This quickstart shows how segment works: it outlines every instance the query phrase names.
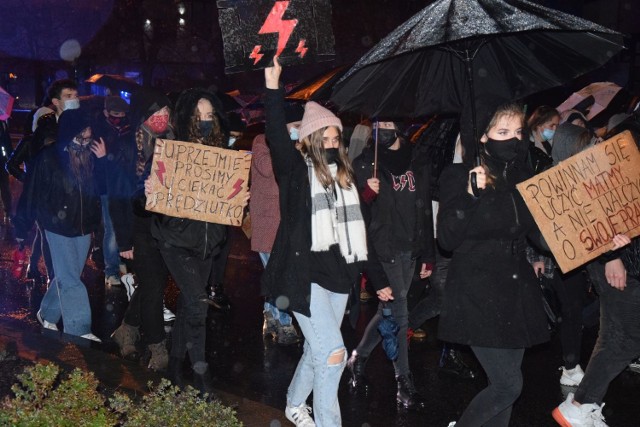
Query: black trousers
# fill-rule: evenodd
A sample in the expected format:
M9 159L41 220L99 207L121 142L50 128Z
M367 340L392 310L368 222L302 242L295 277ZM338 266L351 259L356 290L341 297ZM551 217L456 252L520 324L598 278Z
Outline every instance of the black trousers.
M171 356L182 360L188 352L192 365L205 361L206 320L208 307L207 298L207 280L211 271L212 257L204 259L198 256L194 256L179 248L161 247L161 253L180 291L177 308L176 319L174 326L172 340Z
M523 383L521 365L525 349L503 349L472 346L473 351L488 377L488 386L475 396L458 421L455 427L508 427L513 404L520 395Z
M640 355L640 282L637 277L627 276L627 287L621 291L610 286L607 282L604 273L604 266L595 261L587 266L589 273L599 295L600 303L600 328L598 337L583 379L575 394L575 400L580 403L592 403L601 404L611 381L623 371L631 361Z
M551 280L551 285L555 292L560 303L560 309L561 319L559 323L559 332L562 349L564 365L565 369L573 369L580 361L582 337L583 311L585 297L588 289L588 284L584 272L580 269L574 270L566 274L562 274L560 270L556 268L554 272L554 276Z
M435 268L429 280L431 287L428 296L419 301L413 308L409 314L409 327L415 330L423 325L424 322L439 315L441 310L443 299L445 285L449 266L451 259L451 254L444 252L436 244L436 263Z
M150 233L151 217L142 217L134 216L134 232L133 237L134 253L133 266L137 279L138 286L132 297L124 318L124 322L132 326L140 327L142 335L148 344L158 343L165 339L163 308L164 290L168 279L169 271L160 252L157 242Z

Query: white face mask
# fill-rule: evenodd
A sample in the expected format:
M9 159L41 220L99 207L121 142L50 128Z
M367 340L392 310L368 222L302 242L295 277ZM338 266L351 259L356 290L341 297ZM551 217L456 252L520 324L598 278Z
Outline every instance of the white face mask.
M298 141L299 139L299 129L295 127L292 127L290 130L290 139L294 141Z
M64 100L63 107L63 111L71 110L80 108L80 102L78 98L74 98L76 99L70 99Z
M229 147L233 146L237 139L236 137L229 137L228 141L228 145Z

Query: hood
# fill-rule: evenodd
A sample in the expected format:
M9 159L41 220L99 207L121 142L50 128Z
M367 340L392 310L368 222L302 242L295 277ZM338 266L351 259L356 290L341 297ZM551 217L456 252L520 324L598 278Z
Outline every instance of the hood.
M147 88L141 88L132 94L130 109L131 123L135 129L142 123L147 120L150 116L164 107L172 108L172 105L168 97L155 89Z
M202 88L191 88L182 92L177 100L174 112L174 120L177 140L188 141L190 127L193 113L197 106L199 100L203 98L209 100L213 106L215 115L217 116L225 136L225 141L228 137L229 131L229 122L224 112L222 103L214 93Z
M556 164L567 159L580 151L583 147L580 146L581 139L585 133L589 135L589 130L580 126L574 125L568 122L566 122L559 125L556 130L553 139L553 144L552 153L553 163Z

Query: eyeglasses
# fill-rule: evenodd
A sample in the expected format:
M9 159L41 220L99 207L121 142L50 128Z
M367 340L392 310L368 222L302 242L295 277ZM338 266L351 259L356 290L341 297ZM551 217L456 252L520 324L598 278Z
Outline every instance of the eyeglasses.
M92 137L84 138L80 138L76 137L75 139L74 137L74 142L77 144L84 146L91 144L93 142L93 138Z

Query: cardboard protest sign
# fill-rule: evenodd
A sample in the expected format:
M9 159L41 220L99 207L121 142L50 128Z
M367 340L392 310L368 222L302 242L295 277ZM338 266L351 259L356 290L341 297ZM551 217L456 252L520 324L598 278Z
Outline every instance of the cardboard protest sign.
M270 65L274 55L280 56L281 64L286 65L326 61L334 59L335 55L331 19L331 0L295 0L285 1L263 0L217 0L220 27L222 32L224 50L225 70L227 74L264 68Z
M631 238L640 234L640 154L631 134L627 131L569 158L558 165L522 183L517 186L551 250L561 270L567 272L612 249L612 238L617 234L625 234Z
M248 182L251 159L251 153L247 151L237 151L188 142L169 140L159 140L154 153L151 175L152 193L147 197L146 210L180 218L186 218L228 225L238 226L242 224L245 203L244 198L248 190Z

